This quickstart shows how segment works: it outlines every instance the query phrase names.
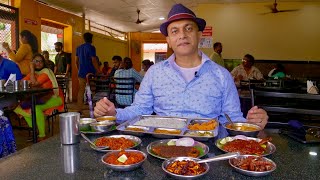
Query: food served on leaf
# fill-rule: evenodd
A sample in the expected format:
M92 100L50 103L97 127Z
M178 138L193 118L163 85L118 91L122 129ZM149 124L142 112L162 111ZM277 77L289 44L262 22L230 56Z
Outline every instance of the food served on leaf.
M156 154L162 157L163 157L167 158L184 156L189 157L193 157L195 158L199 156L200 155L200 151L196 148L195 147L177 146L157 145L159 146L156 146L152 147L152 151Z
M211 121L200 123L196 123L188 125L188 129L193 130L197 130L206 131L213 130L217 127L218 123L214 120L209 120Z
M249 156L247 157L243 157L232 159L231 162L233 165L244 170L261 172L265 171L269 171L275 168L274 164L271 162L267 160L266 160L262 157L253 156Z
M246 124L234 124L234 125L230 123L231 124L227 124L226 127L233 130L242 131L258 131L259 129L258 127L254 126L250 126Z
M240 154L245 155L243 154L250 155L261 155L265 152L267 145L268 142L271 141L271 138L262 139L261 141L257 142L256 140L252 140L243 138L233 138L227 137L223 139L218 143L223 144L222 149L228 152L240 152Z
M129 165L138 163L144 160L144 158L145 158L143 154L139 152L131 152L119 151L121 152L117 152L110 154L112 155L107 156L103 159L105 163L116 165Z
M172 173L179 175L193 176L201 174L205 172L206 170L202 165L193 161L185 160L181 161L175 161L169 164L166 168L166 170Z
M101 137L102 138L98 138L95 142L95 145L98 146L107 146L112 150L118 150L130 148L136 145L135 144L132 140L127 139L123 137L117 138Z
M164 129L157 129L153 131L155 132L153 133L164 134L180 134L181 132L181 130L176 130L172 129L174 130Z

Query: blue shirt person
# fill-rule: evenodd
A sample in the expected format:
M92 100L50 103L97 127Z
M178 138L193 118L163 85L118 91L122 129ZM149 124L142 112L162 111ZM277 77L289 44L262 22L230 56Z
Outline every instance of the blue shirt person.
M22 79L22 75L20 70L18 66L15 62L12 61L2 57L1 55L0 58L0 79L3 80L7 80L9 78L10 74L16 74L16 80L20 80Z
M136 70L132 68L133 65L131 59L127 57L125 58L124 58L121 69L116 70L115 74L114 75L115 78L134 78L136 83L137 82L139 83L141 82L143 78ZM118 104L126 106L129 105L131 105L132 101L132 96L130 95L122 95L116 94L116 100ZM128 88L128 85L118 85L119 87L117 88ZM118 90L124 93L130 93L130 90ZM126 83L127 82L123 81L124 82Z
M116 116L118 121L128 120L140 115L147 114L154 112L159 115L166 115L184 117L205 117L214 118L218 117L221 123L227 122L223 115L225 113L229 114L232 120L246 121L257 124L263 129L267 123L268 119L267 112L255 106L249 110L246 120L242 115L240 108L239 97L231 75L227 70L213 62L198 49L199 41L206 24L205 20L198 18L192 11L181 4L174 5L169 13L167 21L160 26L161 33L166 36L167 44L173 49L174 53L170 58L151 67L147 72L136 95L132 105L123 109L116 109L113 103L109 101L106 97L97 102L94 112L96 117L107 115Z

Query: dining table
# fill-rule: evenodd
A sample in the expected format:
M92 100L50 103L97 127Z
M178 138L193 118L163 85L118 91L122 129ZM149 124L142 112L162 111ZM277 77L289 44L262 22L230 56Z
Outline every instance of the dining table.
M14 88L10 88L6 87L8 88L0 88L0 95L21 95L25 97L31 96L31 107L32 125L32 131L33 143L37 143L37 135L36 118L36 113L35 109L36 103L36 95L40 93L45 93L53 90L55 88L20 88L16 89Z
M105 152L98 152L91 148L88 142L83 139L79 143L72 145L61 145L59 134L46 140L25 148L11 155L0 160L0 169L1 179L102 179L137 180L143 179L162 180L172 178L165 173L162 168L162 164L164 160L148 155L146 160L140 168L126 172L112 170L105 166L101 159ZM319 159L320 152L320 148L319 144L304 144L296 141L285 135L279 134L279 129L275 128L262 130L259 134L260 137L272 137L272 142L276 148L275 152L267 157L276 162L276 170L267 176L259 177L253 177L244 175L237 172L230 166L228 160L213 162L209 163L210 168L209 172L200 179L273 179L300 179L317 180L320 176L320 163ZM209 152L203 158L216 156L225 153L217 148L214 143L217 138L213 138L203 142L209 147ZM140 136L142 142L136 149L147 153L146 147L153 141L161 140L150 135ZM102 136L121 134L122 132L116 131L106 134L92 135L87 136L92 140Z

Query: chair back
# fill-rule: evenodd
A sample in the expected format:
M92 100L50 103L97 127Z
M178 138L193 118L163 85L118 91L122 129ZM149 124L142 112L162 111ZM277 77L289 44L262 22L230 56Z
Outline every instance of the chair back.
M64 97L64 111L66 112L68 111L67 104L67 100L66 96L68 91L69 86L68 88L69 79L66 77L60 77L58 76L56 77L58 85L62 92Z
M135 90L135 84L136 82L134 78L116 78L114 77L110 82L110 87L113 88L113 89L111 94L120 95L130 95L131 97L131 103L133 102Z

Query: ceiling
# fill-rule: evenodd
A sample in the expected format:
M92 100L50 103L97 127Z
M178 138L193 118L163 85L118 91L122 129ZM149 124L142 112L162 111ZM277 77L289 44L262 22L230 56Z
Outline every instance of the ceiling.
M97 23L104 25L123 32L149 31L158 30L160 25L164 20L159 20L160 16L166 18L167 14L175 3L181 3L190 8L193 9L199 4L203 4L207 3L211 4L218 3L245 3L268 2L273 3L273 0L42 0L40 1L52 6L66 10L75 14L80 15L85 14L86 18ZM137 18L137 9L141 10L140 15L140 20L146 20L140 24L136 24ZM301 1L303 0L278 0L278 2L284 2ZM312 0L315 1L320 1L318 0Z

